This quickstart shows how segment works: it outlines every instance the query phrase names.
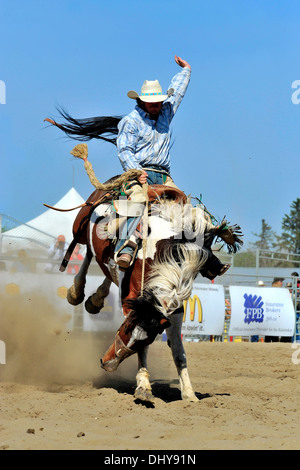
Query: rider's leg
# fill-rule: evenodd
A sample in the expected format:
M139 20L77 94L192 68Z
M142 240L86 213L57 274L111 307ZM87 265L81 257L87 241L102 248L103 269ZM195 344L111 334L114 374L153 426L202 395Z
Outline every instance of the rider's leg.
M117 263L120 267L125 268L129 267L132 261L133 257L137 251L137 246L139 239L136 233L136 229L140 221L141 217L129 217L123 227L123 229L120 235L120 238L116 246L115 253L115 258Z
M127 225L125 222L124 228L127 232L125 234L124 229L117 244L115 252L116 256L116 261L119 266L123 268L129 267L132 262L132 259L134 255L135 248L139 240L135 235L135 230L139 222L140 218L139 216L137 223L135 224L137 217L129 217L127 221ZM147 183L151 185L156 184L161 184L176 188L178 188L175 184L171 177L161 173L152 171L147 169ZM130 199L131 203L135 202L140 203L141 201L141 188L139 185L131 186L130 193ZM126 242L127 244L122 248L122 247Z

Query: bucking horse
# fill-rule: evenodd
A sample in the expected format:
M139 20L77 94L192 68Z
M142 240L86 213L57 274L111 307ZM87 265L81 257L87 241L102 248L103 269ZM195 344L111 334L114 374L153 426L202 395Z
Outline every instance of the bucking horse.
M234 252L242 245L240 226L228 226L225 220L218 224L214 223L209 213L202 204L191 205L191 201L182 191L162 185L146 186L146 204L136 230L140 235L140 240L133 264L123 272L116 263L114 253L119 227L118 215L113 211L113 200L119 195L120 181L136 177L140 174L140 170L131 170L120 177L115 177L102 185L97 179L87 158L87 144L79 144L70 152L75 156L83 158L86 169L93 185L97 188L92 194L80 210L74 222L73 231L74 238L62 263L61 270L65 269L76 242L87 246L85 258L72 286L68 290L67 299L70 304L77 305L84 301L86 278L91 260L95 259L105 276L104 281L93 294L89 296L85 302L85 308L91 314L99 313L109 292L111 283L118 285L124 317L124 320L116 333L114 341L101 358L101 367L107 371L115 371L121 362L137 352L138 360L137 384L134 395L136 399L148 402L154 401L151 389L147 364L147 354L149 346L159 334L166 330L167 340L178 372L182 400L199 401L195 394L189 377L185 352L181 337L181 329L183 317L183 302L190 296L195 278L202 272L211 253L211 245L218 239L222 239L227 245L229 251Z

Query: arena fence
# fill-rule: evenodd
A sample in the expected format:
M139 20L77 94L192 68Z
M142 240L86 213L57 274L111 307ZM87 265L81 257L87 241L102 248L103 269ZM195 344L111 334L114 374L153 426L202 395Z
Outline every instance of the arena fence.
M25 261L19 259L18 254L13 255L1 254L0 259L0 294L4 292L9 295L18 295L26 290L35 289L49 297L59 309L69 314L71 319L69 328L82 331L116 331L122 321L118 290L115 286L112 286L111 293L101 314L91 316L84 309L84 305L73 307L68 304L65 297L67 289L72 285L74 274L62 273L56 271L60 263L49 260L45 257L36 257L28 256ZM234 262L231 255L230 257L233 267L226 275L216 279L213 283L201 277L196 278L195 286L221 286L224 291L225 306L223 304L223 331L217 334L202 334L200 329L198 335L184 335L184 340L203 341L221 341L226 342L255 341L264 341L264 336L246 336L230 335L231 309L230 286L258 286L260 282L270 286L275 275L265 274L263 270L256 267L252 274L241 272L234 268ZM300 308L299 277L285 276L285 284L291 283L290 287L283 286L289 289L293 303L295 324L294 334L292 340L294 342L300 342ZM92 263L89 272L86 293L90 294L100 286L102 273L96 263ZM49 263L55 268L56 272L50 273L45 273L45 265ZM80 265L82 261L70 261L70 267ZM196 312L192 312L194 318ZM23 267L21 262L26 263ZM292 272L289 267L288 272Z

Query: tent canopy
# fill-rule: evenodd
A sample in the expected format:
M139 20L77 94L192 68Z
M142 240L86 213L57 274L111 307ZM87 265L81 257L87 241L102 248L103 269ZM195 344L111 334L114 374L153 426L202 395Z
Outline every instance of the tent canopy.
M20 249L31 250L47 251L59 234L64 234L67 244L71 242L73 238L72 229L74 220L80 209L67 212L60 212L52 209L48 209L37 217L29 221L3 233L2 236L2 252L16 251ZM69 209L77 206L85 202L85 201L73 187L53 206L62 209Z

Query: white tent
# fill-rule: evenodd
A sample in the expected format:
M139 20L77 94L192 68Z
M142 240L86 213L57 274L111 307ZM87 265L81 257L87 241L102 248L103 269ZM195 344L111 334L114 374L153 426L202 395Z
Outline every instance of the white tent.
M61 212L51 209L47 209L44 213L26 223L7 231L2 234L2 244L0 240L0 248L2 248L2 253L21 249L32 250L47 251L59 234L65 235L67 244L71 242L73 237L72 230L74 220L80 209L66 212ZM53 206L62 209L69 209L77 206L85 202L85 201L73 187Z

